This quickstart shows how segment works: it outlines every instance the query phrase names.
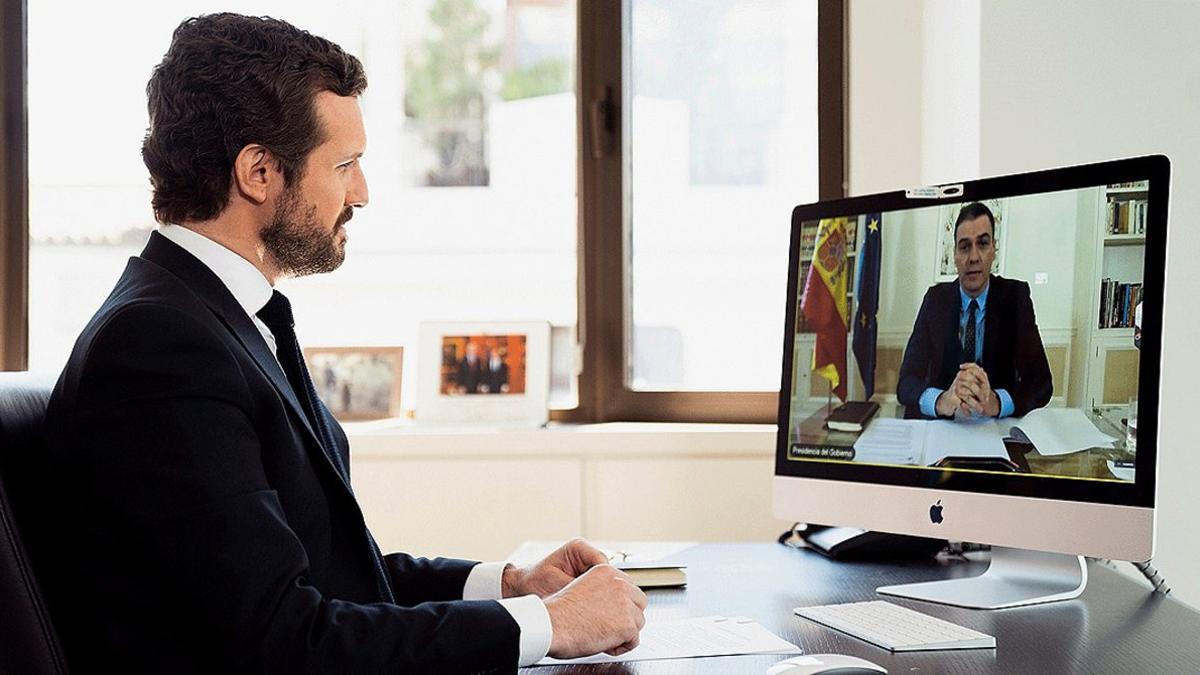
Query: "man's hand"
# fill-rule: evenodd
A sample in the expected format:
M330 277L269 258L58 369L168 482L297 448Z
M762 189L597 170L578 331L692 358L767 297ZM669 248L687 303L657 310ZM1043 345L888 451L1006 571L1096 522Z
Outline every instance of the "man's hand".
M976 363L965 363L960 365L960 369L951 388L960 400L960 407L965 414L973 414L994 417L998 416L1000 411L999 400L992 389L986 371Z
M935 410L938 415L944 417L952 417L961 406L962 402L956 392L957 390L958 379L957 378L951 387L940 394L935 403Z
M562 589L594 566L609 562L603 552L578 537L568 542L535 565L525 568L507 567L502 576L502 597L513 597L532 594L544 599Z
M634 649L638 644L640 631L645 622L644 612L647 602L645 594L630 581L628 575L607 564L600 564L588 570L561 590L544 601L551 620L552 638L549 655L555 658L574 658L603 652L616 656Z

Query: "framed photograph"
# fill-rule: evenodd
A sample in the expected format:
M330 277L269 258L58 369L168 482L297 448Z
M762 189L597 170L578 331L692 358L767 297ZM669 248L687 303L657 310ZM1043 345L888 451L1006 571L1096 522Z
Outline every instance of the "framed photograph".
M401 379L403 362L403 347L312 347L304 349L304 355L317 394L338 420L367 420L400 416Z
M957 271L954 260L955 248L954 225L959 212L967 203L940 205L938 212L939 231L938 236L938 244L937 281L949 281L957 279ZM1005 254L1004 237L1004 217L1006 210L1006 199L986 199L981 202L990 209L995 217L995 231L994 242L997 252L993 265L992 274L1003 275Z
M476 423L539 426L547 422L550 375L550 326L548 322L514 322L508 323L462 322L428 323L421 324L418 359L419 365L419 393L416 418L419 423Z

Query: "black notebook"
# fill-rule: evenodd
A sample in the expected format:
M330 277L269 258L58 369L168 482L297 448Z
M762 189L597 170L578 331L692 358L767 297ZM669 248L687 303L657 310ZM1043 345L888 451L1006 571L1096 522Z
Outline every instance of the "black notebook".
M861 432L880 407L878 403L871 401L852 401L844 403L832 411L825 420L825 427L835 431Z

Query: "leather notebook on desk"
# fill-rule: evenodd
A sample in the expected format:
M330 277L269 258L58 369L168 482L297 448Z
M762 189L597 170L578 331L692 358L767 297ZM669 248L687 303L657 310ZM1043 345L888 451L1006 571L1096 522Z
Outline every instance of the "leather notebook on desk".
M681 587L687 584L686 566L651 562L643 563L629 562L616 564L617 568L629 575L635 584L640 588L656 588Z
M864 429L871 418L879 411L880 407L878 403L871 401L850 401L839 406L830 413L825 422L826 427L835 431L860 432Z

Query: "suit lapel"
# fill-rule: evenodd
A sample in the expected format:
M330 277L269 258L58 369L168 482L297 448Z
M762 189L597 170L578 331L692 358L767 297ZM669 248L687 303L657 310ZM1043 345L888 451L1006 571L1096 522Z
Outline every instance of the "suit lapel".
M961 300L959 295L957 282L948 283L947 294L948 301L947 305L945 339L943 345L943 377L948 377L951 382L957 373L962 352L959 331L959 325L961 314Z
M141 257L167 270L182 280L217 316L250 355L260 370L268 379L321 452L323 463L335 474L349 492L349 487L345 478L326 453L337 451L333 449L326 450L320 436L313 427L282 369L258 329L221 280L205 265L185 250L158 233L153 231Z
M996 350L999 345L1000 330L998 326L1004 306L1003 282L997 277L993 275L989 282L988 303L984 318L983 349L981 364L991 377L993 373L1000 372L992 368L994 362Z

